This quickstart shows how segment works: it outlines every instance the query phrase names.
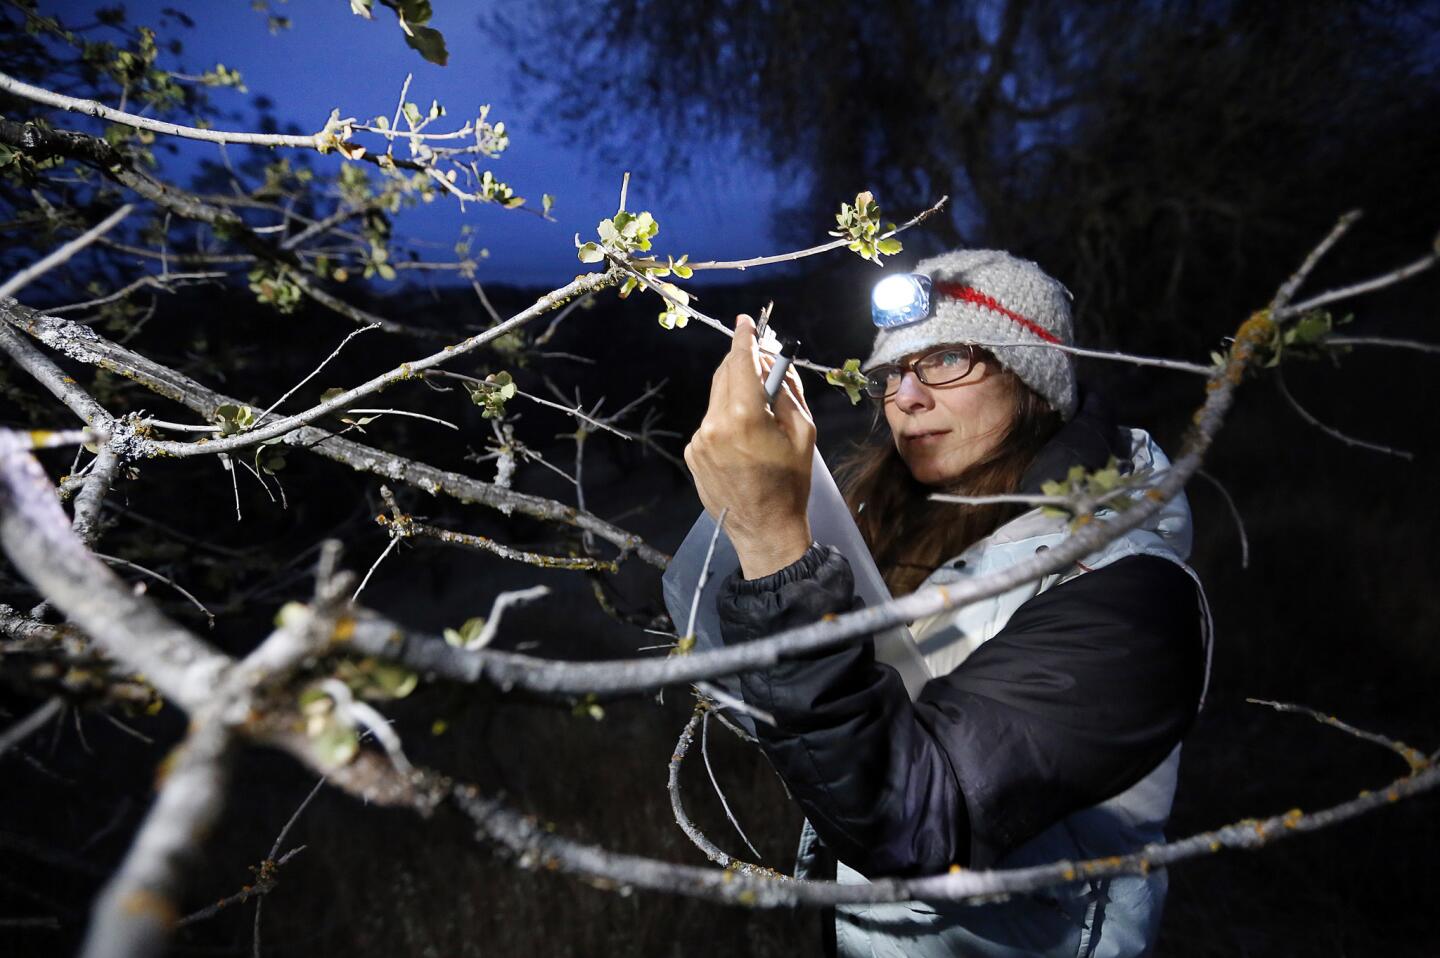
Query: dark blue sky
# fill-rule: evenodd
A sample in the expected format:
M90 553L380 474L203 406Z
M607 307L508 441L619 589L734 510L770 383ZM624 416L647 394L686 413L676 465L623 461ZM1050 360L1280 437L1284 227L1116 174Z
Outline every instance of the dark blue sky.
M161 66L200 73L219 62L242 71L249 94L224 89L212 91L217 107L246 111L253 96L270 96L281 124L292 121L307 133L321 128L332 107L361 118L393 113L406 72L414 74L408 98L423 107L438 98L457 127L483 103L491 103L490 121L504 121L512 139L509 151L489 165L494 174L537 205L543 192L556 196L553 224L526 213L468 204L464 214L452 198L400 213L395 233L437 243L436 257L448 257L463 222L476 226L477 243L491 252L481 268L481 280L555 286L587 269L575 257L573 235L592 240L598 220L615 212L624 165L603 160L599 151L566 145L561 129L541 133L542 121L510 95L517 59L481 29L480 20L493 1L436 2L432 26L444 32L450 55L447 67L431 65L406 45L391 10L380 8L371 22L353 15L344 0L295 0L273 3L275 11L293 20L293 28L271 36L264 15L239 0L199 4L176 0L142 0L124 4L132 25L158 25L163 7L180 8L196 21L195 29L162 30L162 40L177 36L185 45L180 60L162 52ZM769 171L731 157L724 144L696 143L693 152L699 158L682 180L662 192L659 184L632 179L627 207L651 210L662 226L654 248L662 254L688 253L692 259L739 258L777 252L768 230L768 210L779 187ZM80 24L99 3L41 2L41 10ZM182 147L186 155L199 157L218 148L189 142ZM318 166L340 162L332 157L315 157ZM718 279L741 274L708 274ZM503 0L498 5L522 9Z

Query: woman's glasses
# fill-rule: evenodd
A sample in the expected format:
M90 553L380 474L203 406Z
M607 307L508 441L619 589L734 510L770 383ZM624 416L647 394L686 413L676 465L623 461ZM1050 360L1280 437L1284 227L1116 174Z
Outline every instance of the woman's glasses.
M921 383L931 386L942 386L956 382L968 375L974 367L976 357L974 347L969 345L948 345L924 354L906 363L893 363L880 365L868 371L865 393L873 399L880 400L895 394L906 372L913 371Z

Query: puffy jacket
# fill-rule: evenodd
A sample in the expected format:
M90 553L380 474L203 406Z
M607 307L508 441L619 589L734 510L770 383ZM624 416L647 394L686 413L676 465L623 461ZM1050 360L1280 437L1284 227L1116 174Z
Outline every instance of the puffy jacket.
M1179 497L1143 526L1058 574L911 626L935 677L913 703L892 669L875 661L869 642L821 652L741 677L745 699L775 716L777 725L758 728L762 747L807 815L801 860L812 876L829 874L825 861L833 854L839 881L865 881L865 876L934 874L956 865L978 869L1120 854L1163 839L1179 758L1178 743L1194 719L1208 672L1208 613L1195 575L1184 564L1190 537L1188 505ZM848 955L1142 955L1154 940L1165 891L1163 872L1149 876L1080 882L983 906L913 903L837 909L838 952ZM838 552L816 543L797 563L759 580L729 579L722 590L718 608L726 644L746 641L855 606L848 564ZM1116 429L1093 398L1038 456L1023 485L1029 491L1077 463L1097 469L1114 453L1132 469L1160 471L1169 464L1143 431ZM1036 511L1022 515L932 573L927 585L993 573L1064 539L1065 523Z

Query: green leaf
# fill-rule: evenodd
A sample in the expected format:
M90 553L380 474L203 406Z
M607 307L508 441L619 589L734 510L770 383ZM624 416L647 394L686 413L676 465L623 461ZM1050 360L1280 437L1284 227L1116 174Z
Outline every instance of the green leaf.
M345 725L335 720L326 723L310 736L312 745L317 757L324 767L331 769L339 768L350 762L358 751L359 739L357 731L354 727Z
M419 52L424 59L441 66L448 65L448 52L444 37L439 31L429 27L412 25L410 34L406 38L407 45Z
M248 406L225 403L218 406L212 419L220 428L222 437L236 434L252 426L255 421L255 410Z
M484 629L485 621L484 617L473 617L466 620L459 629L445 629L443 633L446 642L453 646L463 648L479 638Z
M255 458L256 468L268 475L273 475L279 471L283 470L286 464L286 459L280 448L269 443L265 443L258 447Z
M861 361L857 359L847 359L841 368L829 370L826 374L826 382L831 385L838 386L844 389L852 405L859 404L863 389L867 382L867 378L860 369Z
M378 659L367 658L359 660L343 660L337 668L337 676L357 695L370 701L386 701L407 697L418 685L418 676L413 672L401 666Z
M597 263L605 260L605 253L596 243L588 242L578 248L578 257L581 262L586 263Z

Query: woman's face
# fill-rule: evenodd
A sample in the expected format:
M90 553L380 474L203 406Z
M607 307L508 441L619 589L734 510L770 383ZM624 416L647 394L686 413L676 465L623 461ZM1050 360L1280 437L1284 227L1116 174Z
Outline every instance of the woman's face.
M883 400L884 412L898 451L916 480L927 485L942 486L955 479L999 445L1016 411L1016 390L1011 376L992 358L981 352L969 374L957 382L933 387L921 383L912 370L905 373L896 392ZM915 353L903 358L908 362L921 354Z

